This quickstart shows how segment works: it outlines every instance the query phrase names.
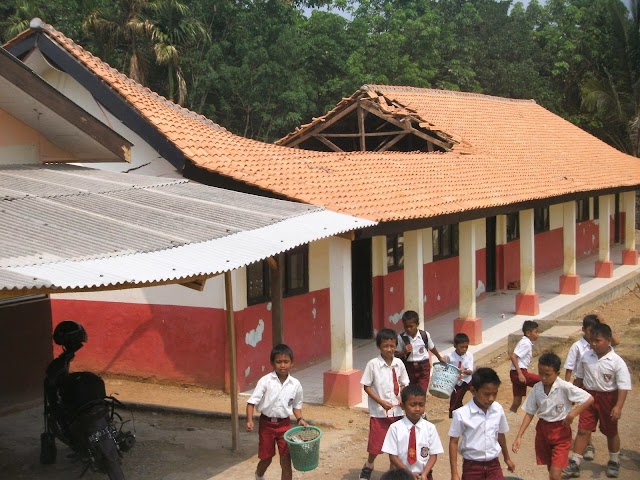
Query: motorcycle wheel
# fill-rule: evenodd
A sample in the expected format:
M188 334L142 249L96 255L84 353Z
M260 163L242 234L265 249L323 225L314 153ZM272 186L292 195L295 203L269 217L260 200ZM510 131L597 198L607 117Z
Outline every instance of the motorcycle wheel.
M102 471L107 474L110 480L125 480L121 465L121 458L116 444L113 438L106 436L101 438L96 447L99 451L102 457L100 466Z
M44 465L51 464L55 464L57 455L57 450L55 442L55 437L51 434L46 432L41 434L41 438L40 463Z

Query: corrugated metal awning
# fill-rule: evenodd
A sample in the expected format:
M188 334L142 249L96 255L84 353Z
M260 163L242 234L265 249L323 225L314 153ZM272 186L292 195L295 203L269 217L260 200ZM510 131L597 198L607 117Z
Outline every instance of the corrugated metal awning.
M310 242L376 224L370 221L328 211L323 208L240 193L193 183L183 179L169 179L101 171L66 165L53 166L0 166L0 296L21 295L37 291L56 292L138 287L157 284L180 283L209 277L244 266Z

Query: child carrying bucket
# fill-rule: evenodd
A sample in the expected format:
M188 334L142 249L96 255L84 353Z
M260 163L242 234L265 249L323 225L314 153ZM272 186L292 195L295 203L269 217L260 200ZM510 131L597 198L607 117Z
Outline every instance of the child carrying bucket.
M474 366L474 356L468 351L469 345L469 337L464 333L457 333L454 337L454 351L444 357L447 363L456 367L460 370L460 377L450 397L449 418L452 418L452 412L463 405L463 400L466 393L469 389Z

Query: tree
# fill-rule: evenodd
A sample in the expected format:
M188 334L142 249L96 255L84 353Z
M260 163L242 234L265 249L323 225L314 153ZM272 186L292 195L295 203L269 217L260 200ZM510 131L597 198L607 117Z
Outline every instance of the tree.
M145 84L149 66L149 41L156 27L149 19L144 17L144 11L148 4L148 0L120 0L92 10L82 24L87 34L93 35L98 56L120 69L126 71L129 77L140 83Z
M177 96L177 103L184 104L187 93L187 87L181 65L181 51L194 45L200 40L208 41L211 37L201 22L191 16L189 8L178 0L156 0L148 4L149 21L153 26L151 36L156 64L167 68L167 97L173 101Z

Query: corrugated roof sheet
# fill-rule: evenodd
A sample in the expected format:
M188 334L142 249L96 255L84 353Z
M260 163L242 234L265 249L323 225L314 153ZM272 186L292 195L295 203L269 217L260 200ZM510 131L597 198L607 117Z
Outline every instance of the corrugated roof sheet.
M640 165L639 160L618 151L532 101L507 99L476 94L398 86L366 85L360 90L378 92L399 108L418 116L432 129L447 135L466 148L444 153L351 152L343 153L307 151L258 142L232 134L206 118L174 104L125 76L79 46L49 25L44 25L41 32L61 47L122 98L198 167L307 203L321 205L332 210L377 221L387 221L426 218L567 195L616 188L637 188L640 184ZM26 31L8 44L17 42L36 31Z
M206 277L243 266L312 241L376 224L369 221L327 211L323 208L240 193L196 184L184 179L169 179L88 169L69 165L50 166L0 166L0 189L4 195L0 200L0 290L46 289L67 290L174 281L196 277Z

